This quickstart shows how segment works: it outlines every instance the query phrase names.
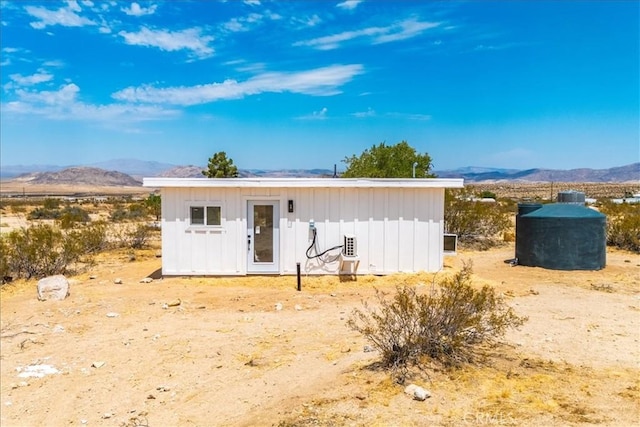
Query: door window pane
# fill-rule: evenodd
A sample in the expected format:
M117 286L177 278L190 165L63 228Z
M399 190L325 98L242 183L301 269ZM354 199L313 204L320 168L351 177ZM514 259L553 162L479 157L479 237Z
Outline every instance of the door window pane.
M254 205L254 262L268 262L270 263L274 261L273 244L273 234L274 209L272 205Z

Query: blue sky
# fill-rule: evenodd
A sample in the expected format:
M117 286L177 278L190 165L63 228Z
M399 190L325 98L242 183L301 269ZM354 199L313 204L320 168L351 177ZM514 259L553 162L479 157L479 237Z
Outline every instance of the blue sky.
M108 2L82 1L1 1L1 165L30 164L86 164L123 157L202 166L215 151L226 151L240 169L344 168L343 159L383 141L390 144L405 140L420 152L430 154L436 169L476 166L512 168L606 168L640 161L639 75L639 1L552 1L447 2L351 0L343 1L234 1Z

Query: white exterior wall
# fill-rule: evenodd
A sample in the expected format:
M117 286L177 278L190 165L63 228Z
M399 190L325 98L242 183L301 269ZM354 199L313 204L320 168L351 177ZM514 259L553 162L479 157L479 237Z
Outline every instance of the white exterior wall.
M360 262L357 274L386 274L398 272L437 271L443 264L444 188L266 188L164 187L162 191L162 269L164 275L247 275L247 201L252 200L277 200L280 204L280 237L279 252L280 274L296 274L296 262L301 262L302 272L309 274L338 274L339 262L324 265L316 259L308 260L305 253L312 241L308 222L314 219L319 249L324 250L343 243L344 234L354 234L357 240L357 250ZM222 223L220 228L190 227L189 222L189 206L215 203L221 206ZM294 200L294 213L288 213L287 200Z

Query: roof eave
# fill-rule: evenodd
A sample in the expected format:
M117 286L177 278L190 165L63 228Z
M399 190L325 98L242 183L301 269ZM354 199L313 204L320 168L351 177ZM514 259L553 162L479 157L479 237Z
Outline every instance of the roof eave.
M225 178L221 179L199 178L165 178L151 177L143 179L143 186L154 188L245 188L249 187L290 188L464 188L464 180L459 178L430 178L420 179L372 178L252 178Z

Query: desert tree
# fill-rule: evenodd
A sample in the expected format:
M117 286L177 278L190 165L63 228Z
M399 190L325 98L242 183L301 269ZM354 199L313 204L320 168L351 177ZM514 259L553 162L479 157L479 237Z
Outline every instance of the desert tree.
M223 151L217 152L208 160L208 165L207 169L202 171L203 175L209 178L234 178L239 176L237 167L233 164L233 160L231 158L227 158L226 152Z
M428 153L420 154L404 140L394 145L388 145L384 142L366 149L359 156L353 155L342 160L347 166L345 171L342 175L343 178L355 178L359 177L378 178L411 178L415 169L415 178L425 178L434 177L431 171L432 167L432 160Z
M145 205L149 213L156 218L156 222L160 220L161 212L161 196L158 194L150 194L145 201Z

